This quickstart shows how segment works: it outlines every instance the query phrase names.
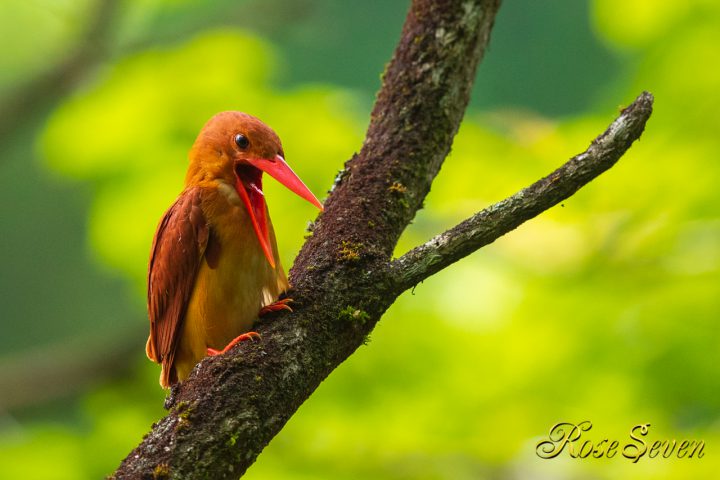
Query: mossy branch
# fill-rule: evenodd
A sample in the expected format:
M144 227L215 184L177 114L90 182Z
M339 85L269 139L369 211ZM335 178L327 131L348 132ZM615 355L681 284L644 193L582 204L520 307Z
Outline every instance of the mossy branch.
M575 156L550 174L511 196L477 213L453 228L438 235L424 244L410 251L391 263L391 275L401 291L411 288L437 272L506 234L525 222L569 197L582 187L615 164L635 140L639 139L652 112L653 96L644 91L603 133L594 140L586 151Z
M396 50L385 73L361 152L348 161L310 235L290 272L294 313L280 312L255 327L263 340L239 343L224 355L204 358L186 381L174 389L166 404L171 412L158 421L112 476L118 479L173 478L235 479L242 475L298 408L339 364L366 342L367 336L400 292L475 248L475 233L456 227L453 253L422 246L399 260L390 260L397 240L419 209L450 148L465 111L478 64L488 44L500 0L413 0ZM588 167L587 154L578 156L561 169L522 193L535 201L525 204L516 194L501 208L506 214L496 218L490 209L483 218L495 219L497 237L565 197L599 173ZM609 168L640 133L650 111L651 96L645 93L589 150ZM421 264L416 271L411 268L414 254ZM575 180L564 183L562 176L569 175Z

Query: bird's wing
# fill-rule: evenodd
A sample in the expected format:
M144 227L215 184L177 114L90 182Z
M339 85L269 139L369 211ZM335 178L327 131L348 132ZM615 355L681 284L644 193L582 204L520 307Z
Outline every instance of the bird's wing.
M148 308L150 323L150 334L146 348L147 357L163 365L164 385L169 384L176 349L183 320L192 292L198 270L208 243L210 230L201 206L202 188L194 187L184 191L165 214L158 227L151 250L148 277Z

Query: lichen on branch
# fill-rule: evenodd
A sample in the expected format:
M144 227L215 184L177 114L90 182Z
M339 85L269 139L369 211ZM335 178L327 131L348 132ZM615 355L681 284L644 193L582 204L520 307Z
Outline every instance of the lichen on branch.
M640 134L651 110L652 95L642 94L585 153L577 156L547 177L394 261L390 258L399 237L415 215L447 155L466 108L476 68L488 44L500 0L413 0L397 48L385 73L361 152L347 162L290 273L294 313L278 312L256 326L262 338L261 342L241 342L224 355L205 358L168 399L169 414L158 421L112 476L117 479L180 478L236 479L243 474L263 449L327 375L363 344L381 316L405 289L495 239L569 195L613 164Z
M593 140L588 149L572 158L552 173L509 197L479 212L453 228L438 235L426 243L414 249L391 263L392 277L402 291L412 287L442 269L495 240L513 229L572 195L583 186L614 165L635 140L639 139L652 112L653 96L647 92L642 92L603 133Z

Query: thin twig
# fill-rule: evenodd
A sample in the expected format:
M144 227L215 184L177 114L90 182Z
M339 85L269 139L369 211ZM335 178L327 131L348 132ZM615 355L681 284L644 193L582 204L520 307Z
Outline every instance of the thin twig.
M653 96L644 91L604 132L594 140L586 151L575 156L549 175L503 200L479 212L451 229L444 232L393 261L391 265L391 275L401 291L411 288L430 276L513 230L526 221L534 217L572 195L579 189L615 164L635 140L639 139L652 112Z

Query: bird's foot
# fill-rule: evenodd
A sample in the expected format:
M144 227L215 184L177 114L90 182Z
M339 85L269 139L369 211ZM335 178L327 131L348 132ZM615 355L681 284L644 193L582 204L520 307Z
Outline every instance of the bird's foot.
M293 311L288 304L294 301L292 298L283 298L261 308L258 314L259 318L272 312L283 310Z
M243 334L237 337L230 342L226 347L221 350L217 350L209 347L207 349L207 355L212 356L223 354L225 353L235 345L241 341L250 340L260 339L262 337L256 332L252 331Z

